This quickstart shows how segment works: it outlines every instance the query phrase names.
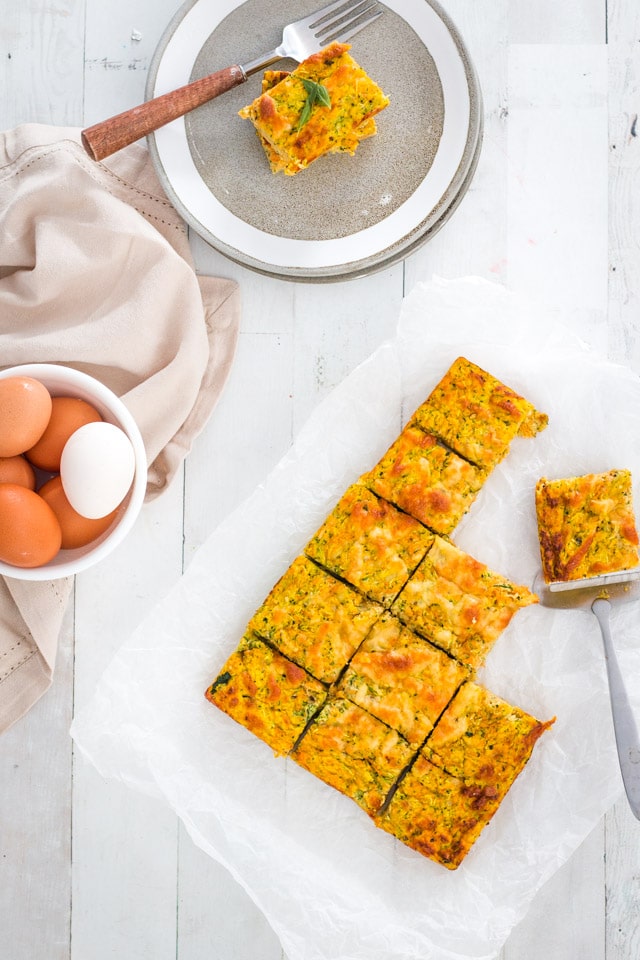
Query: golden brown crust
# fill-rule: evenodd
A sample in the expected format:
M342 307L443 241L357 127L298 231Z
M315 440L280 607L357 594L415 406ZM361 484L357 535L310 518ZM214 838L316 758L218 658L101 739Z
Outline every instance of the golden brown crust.
M499 635L506 628L517 609L538 602L538 598L526 587L512 582L461 550L445 539L435 536L433 545L390 609L401 621L462 662L473 668L480 666Z
M400 735L356 705L342 698L330 699L308 728L293 755L296 762L328 784L351 798L370 814L378 811L396 780L411 758L413 751Z
M376 132L373 117L388 105L389 100L348 53L349 45L334 43L303 61L293 72L285 76L240 111L240 116L252 121L264 145L273 170L281 170L290 175L297 173L324 154L332 152L354 153L360 141ZM308 95L304 80L324 86L331 105L315 102L305 123L301 121Z
M326 687L252 634L247 633L227 661L216 679L205 693L206 699L265 742L278 754L288 753L312 716L326 699Z
M513 435L533 436L547 421L528 401L461 357L377 465L348 490L251 619L248 632L206 696L280 753L288 752L299 764L358 803L381 827L420 853L453 870L458 866L524 766L538 738L554 721L541 722L474 683L474 672L518 608L537 602L537 597L462 551L437 531L450 532L472 501L488 472L505 454ZM423 430L425 422L435 429L431 436ZM459 441L459 455L451 449Z
M425 756L419 755L407 775L402 779L387 808L373 820L380 827L421 854L451 869L458 867L481 832L495 813L502 799L493 786L466 781L452 776L429 762Z
M473 780L495 785L499 792L504 792L520 772L529 758L537 740L553 724L555 719L543 722L497 696L475 682L467 682L462 685L430 734L425 750L426 756L435 764L460 779Z
M391 603L429 548L434 536L419 522L398 510L391 504L375 495L361 484L354 484L346 492L322 526L305 547L306 555L337 576L349 582L371 598L385 605Z
M437 533L450 534L473 503L487 476L486 471L471 464L438 442L437 438L410 424L402 432L376 466L361 478L361 482L377 494L393 503Z
M375 623L371 631L354 656L340 683L339 692L403 735L412 746L419 747L459 686L469 675L469 670L401 624L396 618L387 613Z
M632 480L629 470L612 470L605 473L553 480L541 478L536 485L535 502L543 573L547 582L576 580L605 573L630 569L638 566L638 538L632 502Z
M488 470L492 469L507 454L511 442L516 435L532 437L547 425L547 415L538 412L532 404L498 379L464 357L458 357L424 403L414 413L412 421L424 430L437 436L462 457Z
M352 587L332 576L302 555L297 558L272 589L264 602L250 620L249 629L273 644L282 653L318 679L330 683L335 680L383 610L379 605L367 599Z

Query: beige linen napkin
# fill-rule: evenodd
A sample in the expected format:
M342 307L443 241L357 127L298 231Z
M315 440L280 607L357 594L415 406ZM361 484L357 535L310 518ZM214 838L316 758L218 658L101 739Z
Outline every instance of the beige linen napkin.
M140 426L149 464L147 499L155 496L167 486L211 412L228 375L236 345L240 308L237 284L228 280L195 276L185 224L163 194L145 147L135 144L100 165L89 159L80 144L79 130L30 124L0 134L0 368L22 363L49 362L67 364L95 376L121 396ZM72 586L71 579L39 583L0 577L0 733L22 716L51 683L59 631Z

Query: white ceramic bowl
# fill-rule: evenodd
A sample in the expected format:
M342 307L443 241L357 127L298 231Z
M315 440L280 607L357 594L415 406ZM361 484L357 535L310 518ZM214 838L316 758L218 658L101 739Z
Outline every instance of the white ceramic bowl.
M33 568L22 568L0 561L0 574L22 580L46 580L67 577L89 568L102 560L120 544L132 528L139 514L145 495L147 480L146 454L142 437L133 417L121 400L101 382L84 373L68 367L54 364L37 363L11 367L0 371L0 379L16 376L27 376L42 382L53 396L71 396L80 398L93 405L107 422L114 424L125 432L132 444L135 457L135 470L131 488L121 504L111 525L100 537L85 546L72 549L62 549L49 563Z

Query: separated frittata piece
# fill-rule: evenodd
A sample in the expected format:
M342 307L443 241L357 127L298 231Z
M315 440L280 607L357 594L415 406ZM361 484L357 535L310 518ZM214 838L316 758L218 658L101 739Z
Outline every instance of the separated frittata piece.
M502 796L524 767L538 739L553 723L555 719L543 722L499 697L475 682L470 681L463 684L440 718L430 735L424 752L431 762L457 777L494 786Z
M493 786L457 778L431 763L423 754L419 754L406 776L402 778L387 807L373 819L375 824L421 854L451 869L458 867L481 832L497 810L502 798Z
M463 663L474 669L480 666L497 638L507 626L517 609L538 602L538 597L525 586L517 585L461 550L443 538L436 536L432 546L391 607L392 612L404 623Z
M256 133L263 147L273 173L283 172L292 175L298 172L299 168L297 163L288 163L274 148L256 128ZM271 89L291 74L289 71L275 70L268 70L264 72L261 89L263 93ZM371 117L362 122L353 132L360 141L376 134L377 130L375 119ZM338 142L334 149L338 153L342 148Z
M577 580L605 573L621 571L636 567L640 561L638 554L638 538L633 507L631 473L627 470L612 470L604 473L555 480L539 479L535 492L535 502L543 573L546 582Z
M272 162L274 154L281 158L283 171L287 174L295 174L324 154L331 152L346 152L353 155L362 138L376 131L366 124L390 103L388 98L349 54L350 45L333 43L304 61L294 70L240 111L240 116L251 121L260 136L269 146L268 154Z
M360 479L363 484L380 496L388 500L439 534L450 534L471 506L487 477L487 471L470 463L439 442L436 437L412 425L408 425L375 467Z
M340 682L338 692L362 707L402 735L414 747L420 746L462 682L468 679L470 670L405 627L389 613L385 613L374 625L368 636L356 652Z
M345 699L338 698L329 700L308 728L292 755L296 762L328 784L352 799L370 814L375 814L381 807L394 783L411 759L413 752L408 743L397 733L358 706Z
M465 358L461 357L455 361L424 403L414 412L411 422L427 432L435 435L459 455L489 472L506 456L514 436L533 437L548 424L548 416L537 411L531 403L496 378Z
M390 604L402 588L433 542L433 536L421 523L374 494L361 484L354 484L347 491L305 548L305 554L331 572L356 587L372 599L386 605Z
M333 683L382 611L382 607L366 598L354 588L334 577L302 555L295 560L273 588L264 602L251 619L248 628L264 638L288 658L302 667L319 680Z
M219 675L206 692L207 699L270 746L278 754L288 754L302 733L307 723L326 700L327 691L324 685L249 632L228 659Z

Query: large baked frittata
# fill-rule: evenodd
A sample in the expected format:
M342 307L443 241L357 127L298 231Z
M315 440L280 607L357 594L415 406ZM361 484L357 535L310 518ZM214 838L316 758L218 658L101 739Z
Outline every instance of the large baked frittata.
M475 683L475 671L518 609L537 601L535 595L462 551L448 538L516 434L532 437L547 421L532 404L465 359L460 357L377 465L351 485L252 617L244 639L206 693L208 699L272 747L360 805L377 825L417 851L450 869L458 867L527 761L537 739L550 726Z

